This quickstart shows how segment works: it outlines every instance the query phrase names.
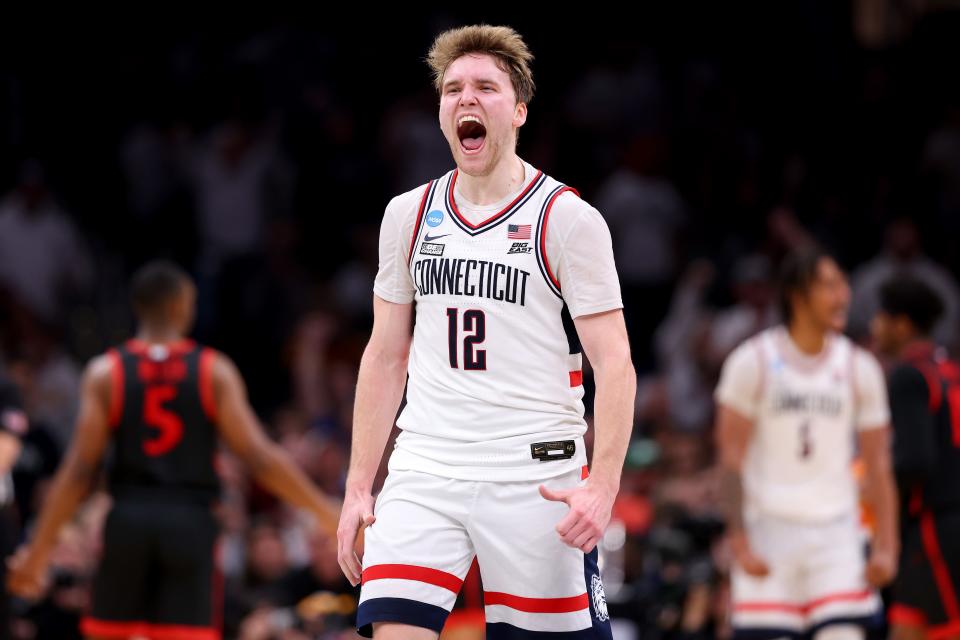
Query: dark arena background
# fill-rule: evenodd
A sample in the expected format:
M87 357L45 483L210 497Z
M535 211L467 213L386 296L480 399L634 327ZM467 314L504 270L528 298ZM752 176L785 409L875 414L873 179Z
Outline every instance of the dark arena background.
M370 331L379 224L389 199L453 168L450 152L437 123L437 96L423 59L434 36L447 27L481 22L512 25L530 44L537 89L519 138L518 155L572 186L604 215L612 234L638 381L635 426L612 523L600 547L607 601L617 640L728 637L728 553L717 503L712 394L723 358L743 339L777 322L776 272L789 250L817 241L835 254L850 277L853 299L848 334L866 346L879 285L888 274L906 269L939 290L947 305L935 337L955 352L960 344L960 3L928 0L734 4L658 3L654 7L548 6L504 11L359 9L303 14L204 15L168 6L106 21L42 15L0 24L0 374L20 389L30 424L5 497L4 554L10 554L30 528L75 424L81 367L88 359L128 337L133 327L126 282L151 257L173 258L196 278L199 295L195 339L227 352L237 362L263 426L328 494L343 495L358 363ZM223 637L250 640L356 637L351 626L358 592L342 578L334 542L250 480L243 466L226 453L217 461L224 485L218 564L225 578ZM96 489L59 538L49 592L40 602L10 601L10 636L21 640L78 638L110 498ZM483 638L482 605L477 587L465 588L443 638Z

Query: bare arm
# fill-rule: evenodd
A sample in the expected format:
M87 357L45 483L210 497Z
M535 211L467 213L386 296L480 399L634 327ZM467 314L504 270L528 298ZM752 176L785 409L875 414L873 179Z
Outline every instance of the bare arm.
M547 500L564 501L570 508L568 513L555 528L566 545L590 552L602 536L610 520L613 504L619 490L620 476L632 429L636 381L622 311L618 309L599 313L577 317L574 321L583 347L594 369L596 385L595 408L595 438L590 477L584 486L568 490L550 490L541 484L540 493Z
M357 549L360 532L375 521L372 485L399 407L406 381L407 365L412 338L412 303L391 303L374 294L374 324L370 339L363 353L359 370L355 402L351 456L346 485L345 499L338 530L338 561L345 575L354 586L361 580L361 564Z
M755 423L722 403L718 404L715 434L720 466L720 496L721 508L725 518L731 550L736 560L747 573L757 576L766 575L769 570L763 560L754 555L744 528L743 513L743 499L742 468L753 433Z
M720 491L721 508L727 524L728 531L734 535L743 533L743 492L741 474L742 466L753 431L753 422L731 409L721 404L718 408L717 423L715 433L721 470Z
M621 309L612 311L579 317L574 321L585 352L593 368L596 385L594 408L594 424L595 434L593 455L591 463L591 478L593 482L601 482L615 495L618 491L622 469L633 426L634 403L636 392L636 374L631 361L629 342Z
M212 367L214 392L217 410L217 427L224 441L249 467L254 478L277 496L289 503L311 511L318 519L321 525L331 532L336 529L337 509L313 484L284 451L264 433L257 418L248 402L245 385L235 365L225 356L217 353Z
M89 363L82 377L79 412L72 440L63 462L57 471L42 507L31 543L13 559L8 584L12 592L25 597L35 597L40 594L48 560L62 526L72 515L91 487L98 473L105 449L110 439L108 412L110 397L110 379L112 363L106 356L100 356Z
M19 437L5 431L0 431L0 475L4 474L11 470L16 462L22 448L22 443Z
M870 565L868 565L868 577L875 586L882 586L892 579L895 569L896 558L899 551L898 516L898 502L896 488L892 473L890 429L886 427L860 431L858 437L861 455L864 463L867 499L873 507L877 519Z
M369 494L401 401L406 381L407 365L411 342L412 304L395 304L374 296L374 326L360 363L355 402L351 457L346 486L347 494Z

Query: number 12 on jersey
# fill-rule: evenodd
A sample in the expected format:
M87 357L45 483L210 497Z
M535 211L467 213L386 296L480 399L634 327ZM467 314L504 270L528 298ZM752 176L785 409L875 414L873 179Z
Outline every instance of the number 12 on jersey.
M463 313L463 366L463 370L486 370L486 349L476 349L476 345L483 343L485 339L485 314L482 310L470 309ZM449 360L451 368L458 368L459 361L458 356L460 344L459 335L459 308L447 308L448 324L448 336Z

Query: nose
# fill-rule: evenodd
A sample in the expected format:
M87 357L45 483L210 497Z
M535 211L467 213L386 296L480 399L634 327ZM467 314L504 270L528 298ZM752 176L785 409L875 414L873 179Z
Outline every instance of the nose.
M469 85L465 85L461 92L460 103L461 105L472 104L476 102L476 95L474 89Z

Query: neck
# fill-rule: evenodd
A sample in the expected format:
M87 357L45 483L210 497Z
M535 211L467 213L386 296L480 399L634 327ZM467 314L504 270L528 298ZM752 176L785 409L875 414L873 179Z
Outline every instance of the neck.
M824 346L826 338L826 331L818 327L812 322L802 319L796 319L788 325L788 332L791 339L797 348L803 353L807 355L816 355L820 353Z
M184 337L177 331L168 327L141 326L136 335L136 339L147 344L168 344L176 342Z
M504 198L518 189L524 181L524 164L515 153L511 153L499 161L489 174L480 176L472 176L462 171L458 171L457 186L464 197L472 203L482 206L494 203Z
M928 351L932 352L935 346L929 336L918 334L913 334L902 341L896 351L896 357L905 357L914 354Z

